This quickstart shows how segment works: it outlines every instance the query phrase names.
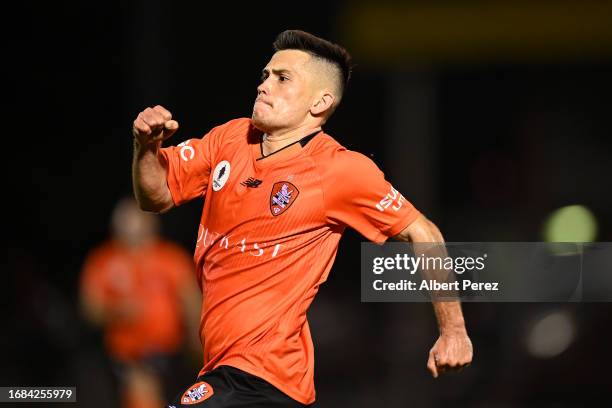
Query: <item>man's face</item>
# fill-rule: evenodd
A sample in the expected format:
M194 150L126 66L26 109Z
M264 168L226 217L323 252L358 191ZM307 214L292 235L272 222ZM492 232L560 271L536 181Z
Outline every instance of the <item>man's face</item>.
M281 129L291 129L300 125L307 118L314 96L314 82L308 64L311 56L305 52L297 50L283 50L275 53L262 72L262 83L257 87L258 95L254 104L252 117L253 123L257 128L265 132L269 132Z

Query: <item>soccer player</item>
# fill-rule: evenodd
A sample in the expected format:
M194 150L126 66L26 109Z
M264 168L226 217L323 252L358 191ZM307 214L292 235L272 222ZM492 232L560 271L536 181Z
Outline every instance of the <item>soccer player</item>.
M179 124L163 106L150 107L140 113L133 124L134 145L133 178L134 192L143 210L163 212L199 197L205 198L194 257L203 295L200 331L205 363L195 384L185 390L170 406L237 407L297 407L311 404L315 400L313 347L306 315L311 302L331 269L342 233L348 225L373 242L383 243L389 237L411 242L443 242L439 230L394 189L374 163L363 155L346 149L321 129L341 101L351 70L350 56L342 47L302 31L290 30L280 33L274 43L275 52L263 71L251 118L239 118L216 127L200 139L190 139L173 147L162 148L161 143L177 131ZM443 371L461 368L471 362L472 347L458 302L433 302L441 334L429 354L428 367L435 378Z
M190 349L195 349L197 338L197 309L200 297L193 273L193 264L187 251L172 243L160 238L157 232L157 221L153 215L142 212L133 198L120 200L113 213L111 228L112 238L93 249L85 261L81 278L80 296L84 314L88 321L103 329L105 344L119 378L121 408L159 408L163 402L164 376L172 367L173 358L187 339Z

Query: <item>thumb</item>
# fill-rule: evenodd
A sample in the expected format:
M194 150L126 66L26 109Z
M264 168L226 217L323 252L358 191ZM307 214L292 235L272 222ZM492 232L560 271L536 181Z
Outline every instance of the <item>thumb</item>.
M166 122L164 126L163 137L165 139L170 137L178 130L179 126L178 122L175 120L170 120Z
M178 130L179 126L178 122L175 120L170 120L166 122L165 122L163 130L160 134L156 139L157 140L164 140L169 138L170 137Z
M438 377L438 373L436 364L434 356L434 353L430 351L428 361L427 366L429 370L432 374L434 378L437 378Z

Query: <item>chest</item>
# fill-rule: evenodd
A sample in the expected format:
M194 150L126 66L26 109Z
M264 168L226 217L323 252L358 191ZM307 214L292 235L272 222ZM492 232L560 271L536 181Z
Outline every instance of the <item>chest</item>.
M109 296L135 296L139 294L153 295L168 291L169 280L164 260L163 258L153 253L147 251L129 254L121 252L116 254L108 259L103 266L103 273L104 291Z
M204 222L214 230L226 234L239 228L245 230L277 231L282 230L288 232L306 228L316 227L324 222L324 207L322 185L315 163L306 154L285 160L266 162L267 158L260 161L242 151L235 151L222 154L212 163L209 184L205 201Z

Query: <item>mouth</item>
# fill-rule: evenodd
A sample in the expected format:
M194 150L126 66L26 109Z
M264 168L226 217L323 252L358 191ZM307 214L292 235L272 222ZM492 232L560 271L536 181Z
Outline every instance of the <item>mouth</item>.
M260 103L264 104L270 107L272 107L272 104L270 102L266 101L261 98L258 98L255 100L255 104Z

